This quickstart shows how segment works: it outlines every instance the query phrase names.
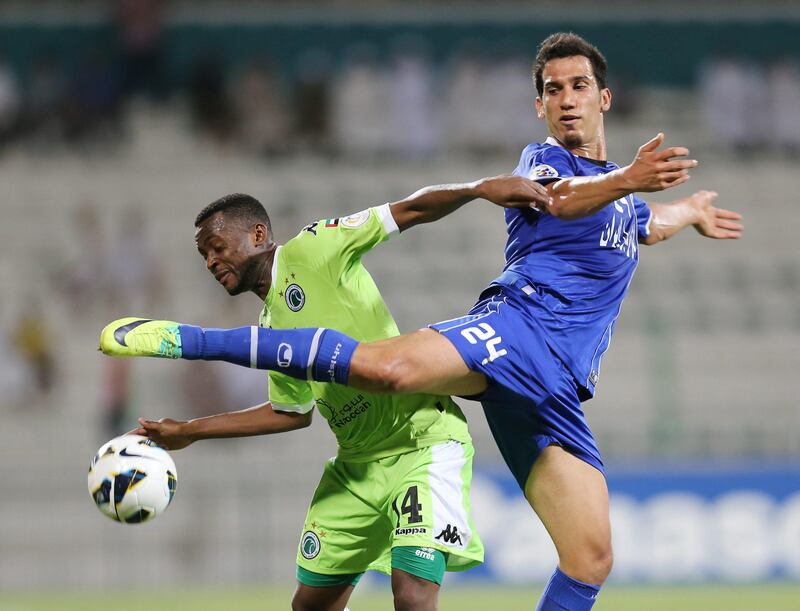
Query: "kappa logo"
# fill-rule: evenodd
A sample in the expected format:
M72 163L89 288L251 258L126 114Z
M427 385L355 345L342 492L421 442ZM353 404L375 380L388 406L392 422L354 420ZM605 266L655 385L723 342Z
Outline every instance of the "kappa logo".
M434 538L438 540L442 539L445 543L463 545L457 526L452 526L451 524L447 524L446 528L437 536Z
M534 167L529 176L532 179L550 178L554 178L560 176L557 170L551 166L546 164L541 164Z
M366 223L369 218L370 214L369 210L365 210L358 213L345 217L341 219L341 226L347 228L353 229L359 227L365 223Z
M397 536L424 535L428 533L427 528L423 527L401 527L396 529L394 534Z
M319 555L321 547L320 541L317 535L312 531L305 531L301 540L301 547L300 551L304 558L308 559L312 559Z
M285 290L284 298L289 309L296 312L303 308L305 301L305 295L303 290L298 284L290 284Z

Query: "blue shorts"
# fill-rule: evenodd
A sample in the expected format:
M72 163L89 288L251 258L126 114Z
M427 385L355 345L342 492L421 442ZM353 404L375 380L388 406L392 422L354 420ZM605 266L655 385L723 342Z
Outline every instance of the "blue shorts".
M473 398L481 402L490 428L505 461L523 490L531 468L543 449L556 444L604 473L602 459L582 410L576 381L560 359L548 347L541 328L525 307L526 295L517 289L496 287L487 291L467 316L430 325L453 343L470 370L484 374L490 382L487 391Z

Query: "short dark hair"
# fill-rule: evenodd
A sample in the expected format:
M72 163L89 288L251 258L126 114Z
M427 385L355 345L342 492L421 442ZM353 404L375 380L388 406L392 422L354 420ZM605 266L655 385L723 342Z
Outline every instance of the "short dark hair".
M203 222L215 214L222 213L229 218L233 218L249 228L256 223L260 223L266 226L270 236L272 232L270 219L263 205L255 198L247 194L235 193L221 197L204 208L197 216L195 220L195 227L199 227Z
M599 88L603 89L607 87L607 61L599 49L577 34L570 32L559 32L549 35L540 45L533 66L533 75L536 89L540 97L543 93L543 79L542 75L545 64L551 60L575 56L582 56L588 58L592 66L593 72Z

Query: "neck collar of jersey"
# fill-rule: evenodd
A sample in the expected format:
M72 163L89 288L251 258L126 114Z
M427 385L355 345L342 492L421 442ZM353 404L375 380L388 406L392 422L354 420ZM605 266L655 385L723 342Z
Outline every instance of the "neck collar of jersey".
M545 143L563 148L575 156L590 162L601 167L605 167L609 164L607 160L601 160L583 156L576 155L564 147L564 145L552 136L546 137Z

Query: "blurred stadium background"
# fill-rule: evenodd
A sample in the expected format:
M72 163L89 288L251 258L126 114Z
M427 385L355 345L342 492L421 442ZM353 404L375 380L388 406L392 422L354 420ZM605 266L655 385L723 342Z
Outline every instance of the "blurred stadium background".
M641 143L663 130L669 143L688 146L701 163L688 186L651 198L663 202L704 187L719 191L721 204L745 214L745 240L715 244L687 234L655 249L645 249L595 397L585 408L609 466L616 554L615 571L597 609L800 609L800 412L793 381L800 368L800 247L797 242L800 142L800 4L776 1L639 3L630 1L482 2L154 0L5 2L0 5L0 410L0 609L91 609L114 591L174 592L164 608L286 608L293 582L296 539L324 460L336 452L332 436L320 417L309 430L273 437L205 442L173 454L179 470L178 493L168 514L145 527L123 527L104 519L91 505L84 484L89 459L103 441L134 426L136 416L188 418L245 407L266 397L265 375L219 364L112 361L95 352L98 332L107 321L125 314L170 318L212 326L253 324L261 307L256 297L228 298L205 270L193 244L193 218L202 206L230 191L250 192L267 205L279 241L290 238L305 224L402 197L427 184L467 180L514 169L522 146L544 134L533 113L529 68L537 43L550 32L570 28L597 44L609 59L614 106L606 121L611 159L627 164ZM415 230L371 253L366 260L403 331L462 314L501 266L504 228L500 210L480 201L440 223ZM552 546L507 475L477 404L465 403L477 449L473 504L487 550L486 567L446 581L441 608L529 608L555 562ZM355 598L353 610L388 608L388 583L377 578L362 583L383 588L383 599ZM648 601L624 598L631 584L658 587ZM200 586L225 593L199 601L181 593Z

